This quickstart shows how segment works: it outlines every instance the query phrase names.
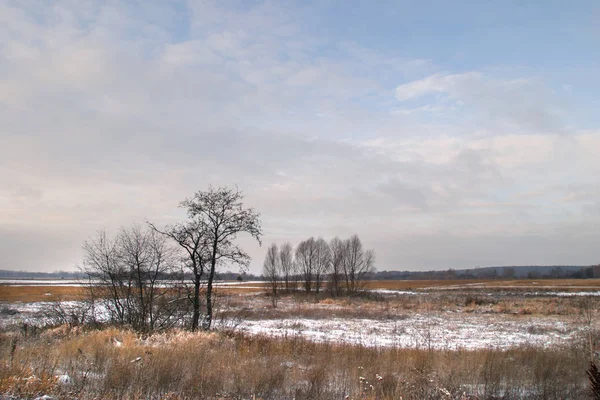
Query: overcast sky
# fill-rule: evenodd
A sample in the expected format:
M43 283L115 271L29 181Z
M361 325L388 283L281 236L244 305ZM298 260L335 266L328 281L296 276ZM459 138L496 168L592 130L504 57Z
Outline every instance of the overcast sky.
M114 233L120 226L150 220L160 225L185 218L177 203L210 185L237 185L245 194L245 204L261 212L265 243L297 242L310 236L343 237L358 233L367 247L376 249L378 269L420 270L527 264L591 264L600 262L600 7L596 1L321 1L313 2L199 1L52 1L6 0L0 2L0 268L45 271L74 268L82 258L81 242L102 228ZM251 272L260 272L265 250L244 237L241 242L253 257Z

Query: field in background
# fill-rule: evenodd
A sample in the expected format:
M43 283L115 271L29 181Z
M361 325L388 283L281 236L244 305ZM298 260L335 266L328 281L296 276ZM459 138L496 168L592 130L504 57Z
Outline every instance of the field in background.
M512 280L500 279L475 279L473 280L392 280L370 281L366 282L367 288L372 289L408 290L427 289L442 289L446 288L451 289L488 288L515 288L546 289L600 289L600 279L516 279Z
M372 290L404 290L408 291L437 290L449 289L454 290L501 289L515 289L537 291L559 290L564 291L585 291L600 290L600 279L565 279L539 280L507 280L496 279L492 280L392 280L370 281L366 282L366 288ZM13 280L7 281L0 280L0 302L26 302L82 300L83 293L80 286L76 285L76 281L71 282L51 281L46 285L44 280L26 281ZM263 282L219 282L215 287L223 294L250 293L258 293L265 290L267 284Z
M85 291L80 285L70 284L65 285L61 284L44 284L44 281L38 281L34 284L28 284L29 282L25 280L14 283L8 284L0 280L0 302L22 302L27 303L45 301L65 301L82 300L85 296ZM260 282L245 282L241 283L237 282L222 282L215 286L222 293L254 293L264 291L264 283Z
M39 285L27 286L18 286L0 285L0 302L23 302L27 303L31 302L52 301L62 301L83 300L85 296L83 288L75 286L43 286Z

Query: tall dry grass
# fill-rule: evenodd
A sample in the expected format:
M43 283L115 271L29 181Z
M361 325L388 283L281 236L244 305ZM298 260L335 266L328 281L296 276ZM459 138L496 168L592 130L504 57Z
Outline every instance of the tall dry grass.
M67 399L296 399L481 399L577 399L586 397L586 371L588 364L584 348L578 345L549 349L523 347L505 351L491 349L474 351L435 351L408 349L372 348L331 343L314 343L295 337L279 338L251 337L229 332L192 333L175 330L149 336L143 336L119 329L93 330L73 329L64 326L44 331L35 337L25 338L16 333L0 333L0 392L26 398L47 394Z

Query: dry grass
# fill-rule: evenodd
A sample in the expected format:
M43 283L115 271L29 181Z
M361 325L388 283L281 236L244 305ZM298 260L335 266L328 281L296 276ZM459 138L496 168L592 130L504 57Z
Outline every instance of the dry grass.
M342 399L346 396L351 399L467 399L461 395L478 395L480 399L503 398L555 399L581 398L585 390L587 360L578 347L547 350L526 347L507 351L492 350L470 351L432 351L408 349L389 349L307 342L297 337L282 339L250 337L232 333L194 333L175 331L145 337L123 330L83 331L61 327L44 332L33 339L7 333L0 335L0 392L22 397L50 394L67 399L141 399L190 398L213 399ZM56 376L67 374L71 382L62 385Z
M375 280L371 281L366 281L366 288L371 289L409 290L411 290L435 287L442 287L458 285L462 285L476 283L483 283L488 282L485 280Z
M232 332L192 333L176 330L144 337L130 331L109 328L102 331L62 326L26 337L16 331L0 333L0 392L22 398L32 398L45 394L67 399L298 399L342 399L346 396L353 400L430 399L483 399L550 399L583 398L586 393L586 371L589 355L585 341L577 339L569 346L545 349L526 346L509 350L440 351L424 349L370 348L332 343L314 343L296 336L276 339L257 336L251 337ZM296 316L315 318L346 317L386 319L423 311L557 315L572 316L582 312L582 300L590 310L600 309L600 298L587 298L527 297L520 291L507 295L490 288L430 291L416 295L385 296L368 293L362 296L334 298L296 293L282 296L277 308L273 308L267 295L245 295L257 291L265 291L261 287L239 288L234 287L218 288L217 304L222 318L278 318ZM1 286L0 298L6 301L47 301L63 289L62 298L80 295L81 288L48 286L13 287ZM410 289L399 285L419 283L435 286L439 282L458 284L466 281L380 281L368 283L374 287L393 289ZM565 288L587 281L559 281ZM58 376L67 374L71 380L68 384L60 383Z
M408 290L429 289L440 289L453 287L460 288L510 288L555 289L565 290L574 289L600 289L600 279L516 279L512 280L500 279L471 279L467 280L388 280L370 281L366 282L367 288L372 289Z
M600 290L600 279L587 279L583 280L571 279L547 279L543 280L393 280L371 281L365 282L368 289L406 290L441 289L455 288L463 290L498 289L529 290L538 291L559 290L563 291L584 290ZM20 286L0 285L0 301L9 302L22 302L82 300L84 293L81 287L71 286L58 286L42 285ZM239 285L222 286L216 287L216 291L224 295L259 293L265 290L265 284L261 282L243 283Z
M85 298L85 293L82 287L70 286L44 286L40 285L24 286L18 286L0 285L0 301L11 302L28 302L51 301L81 300Z
M75 286L58 286L40 285L20 286L0 285L0 302L22 302L24 303L46 301L61 301L82 300L86 298L86 288ZM214 291L225 295L229 294L252 293L257 293L265 290L263 284L248 287L243 287L239 288L235 286L227 287L217 287Z
M217 309L221 318L250 319L306 318L316 319L339 318L358 318L383 320L400 319L412 313L433 312L442 313L447 312L458 313L499 314L543 316L557 316L569 319L580 314L582 301L589 302L594 309L600 309L600 298L595 296L583 297L526 296L519 292L509 295L495 294L485 290L467 292L453 291L428 292L416 295L390 295L367 294L363 296L331 298L323 294L319 296L309 295L300 292L291 294L281 295L276 308L272 306L270 298L267 294L260 296L241 296L236 294L224 295L218 299Z

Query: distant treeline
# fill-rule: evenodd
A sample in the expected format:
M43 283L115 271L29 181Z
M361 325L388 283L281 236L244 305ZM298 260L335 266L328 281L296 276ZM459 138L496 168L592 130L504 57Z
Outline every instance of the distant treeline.
M559 279L564 278L577 279L600 278L600 265L593 266L508 266L486 267L470 269L463 269L457 270L453 269L432 271L381 271L367 275L367 279L374 280L438 280L461 279Z
M6 270L0 270L0 278L23 279L54 279L52 280L61 279L75 279L79 278L83 276L80 272L76 271L65 271L43 272L20 271Z
M78 271L65 271L43 272L20 271L6 270L0 270L0 278L7 279L49 279L53 280L64 279L76 279L83 278L85 275ZM235 281L247 281L262 280L262 276L245 273L233 272L227 271L227 272L216 273L216 279L220 280ZM159 280L169 280L173 279L180 280L182 275L169 274L160 274ZM183 278L187 279L192 274L185 274Z
M600 265L593 266L504 266L454 270L454 269L431 271L380 271L368 274L364 279L371 280L430 280L463 279L557 279L563 278L578 279L600 278ZM34 272L5 270L0 270L0 278L25 279L77 279L83 276L79 271ZM264 280L263 275L225 271L217 274L216 279L230 281L259 281ZM181 276L175 277L165 275L160 279L181 279Z

